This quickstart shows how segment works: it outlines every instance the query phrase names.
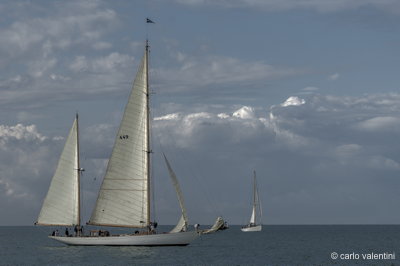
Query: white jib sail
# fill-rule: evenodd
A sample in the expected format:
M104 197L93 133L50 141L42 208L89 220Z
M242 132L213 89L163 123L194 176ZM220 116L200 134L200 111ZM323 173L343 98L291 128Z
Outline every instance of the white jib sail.
M43 225L62 225L69 226L79 224L79 186L78 163L78 122L76 118L67 138L64 148L62 152L54 175L51 182L47 195L45 199L36 224Z
M147 84L147 51L142 60L135 78L130 96L121 123L115 142L111 157L109 161L104 179L100 189L96 205L91 217L89 224L96 225L138 227L144 227L150 225L150 218L148 198L148 154L148 124L147 97L148 93Z
M177 194L178 199L181 209L182 215L178 223L175 227L171 232L176 232L185 231L187 230L188 222L187 213L184 204L183 194L182 193L176 176L170 164L165 155L166 154L163 154L169 173L173 184Z

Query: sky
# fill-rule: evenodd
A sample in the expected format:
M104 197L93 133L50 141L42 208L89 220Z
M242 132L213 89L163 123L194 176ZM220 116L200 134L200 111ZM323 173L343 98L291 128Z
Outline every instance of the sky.
M246 224L250 218L251 206L252 173L256 169L265 224L400 224L398 205L400 201L400 82L400 2L393 0L243 0L52 1L33 1L1 1L0 6L0 207L0 225L32 225L36 220L76 111L80 118L81 165L86 169L82 178L83 222L88 220L94 205L136 70L143 54L146 37L150 42L150 79L152 94L152 118L154 192L155 217L160 224L175 224L179 217L179 205L160 154L165 151L179 179L191 223L210 224L221 214L230 224ZM156 24L145 24L146 17L151 18Z

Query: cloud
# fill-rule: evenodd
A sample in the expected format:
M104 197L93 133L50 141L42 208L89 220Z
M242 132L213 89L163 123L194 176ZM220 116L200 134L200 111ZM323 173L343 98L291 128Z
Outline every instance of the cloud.
M186 5L194 6L209 5L227 8L255 8L270 11L278 11L298 9L309 9L324 13L329 12L336 12L346 10L355 10L364 7L372 7L394 13L398 13L400 9L400 6L397 1L393 0L382 1L376 0L356 0L352 1L342 0L236 0L232 1L222 0L174 0L178 3Z
M121 78L124 74L116 75L115 71L125 72L123 70L126 66L126 59L132 62L132 58L110 50L108 54L103 54L106 49L110 49L113 45L103 39L119 23L116 12L104 6L101 1L86 1L91 3L75 1L62 3L56 2L49 3L45 9L35 3L9 3L3 6L3 12L11 14L10 23L4 23L0 31L0 67L2 74L0 81L0 89L2 93L0 97L1 108L29 109L33 107L44 106L54 102L66 100L67 91L76 93L69 93L73 97L80 98L87 93L86 88L82 91L82 79L76 72L88 70L98 73L108 71L114 72L91 77L89 90L94 87L100 87L109 84L116 78ZM88 50L93 51L93 46L95 52L87 56ZM105 91L100 89L100 94Z
M260 84L269 80L282 78L296 75L303 74L304 70L287 67L278 67L266 64L263 62L247 62L237 58L222 56L211 55L199 57L189 56L179 52L175 58L177 65L166 68L162 67L157 70L158 82L164 84L172 84L170 90L180 91L197 89L200 87L212 86L214 89L216 86L223 87L235 84L248 85Z
M40 134L37 130L36 126L34 125L25 126L22 124L18 124L15 126L10 126L0 125L0 143L4 143L8 141L10 139L23 140L21 139L30 141L33 140L43 141L47 138L46 137Z
M329 80L333 80L332 81L336 80L340 77L339 73L334 73L336 74L333 74L329 76Z
M90 72L106 74L111 72L116 71L121 68L127 67L134 61L133 57L126 55L121 54L117 52L113 52L106 56L95 58L90 60L83 56L77 56L70 65L69 67L72 71L77 72L81 72L90 71Z
M400 118L396 117L386 116L384 117L374 117L358 123L356 126L357 127L364 130L371 131L376 131L374 132L381 131L394 130L399 131L400 129Z
M25 16L24 20L17 21L13 22L10 26L2 29L0 37L0 53L6 52L10 54L10 47L14 49L11 53L11 57L23 56L33 48L39 47L48 52L58 49L64 49L75 44L84 43L90 45L93 40L98 40L100 36L112 26L116 19L116 14L113 10L101 8L98 1L93 1L94 4L89 6L83 5L78 2L73 2L62 4L51 4L47 7L53 11L48 13L43 17L39 17ZM20 9L15 8L16 13L21 15L25 12L24 8L30 8L35 9L38 7L33 4L28 4ZM78 38L71 38L74 36L78 36Z
M295 96L292 96L288 98L285 102L281 104L282 107L293 106L297 106L302 105L306 103L305 100Z
M292 96L284 102L293 104L278 104L263 110L258 107L243 106L231 111L215 112L167 114L154 123L154 133L160 140L164 149L169 148L174 153L185 154L184 163L178 164L178 170L189 166L192 170L184 172L183 176L189 176L198 171L203 172L200 177L203 183L208 184L208 191L215 199L224 198L231 202L235 202L234 207L225 206L224 213L231 214L235 224L237 209L241 213L246 211L246 195L235 184L240 184L245 189L244 177L251 174L252 168L259 172L263 202L272 223L332 223L371 223L380 222L384 223L397 220L398 216L386 212L378 219L367 207L378 208L382 204L387 204L395 194L391 184L400 182L397 177L400 159L396 140L399 130L391 125L399 123L393 117L399 115L398 94L383 94L358 97L340 97L315 94L303 99ZM188 194L201 201L201 192L195 191L187 186ZM297 221L285 220L282 210ZM386 117L376 119L376 113L386 113ZM359 213L354 213L353 206L361 206ZM196 205L198 212L207 212L203 208ZM373 193L378 193L377 197L365 197ZM382 126L386 128L385 133L379 130ZM229 187L229 192L223 192L224 187ZM205 166L207 170L199 170L200 166ZM329 211L323 206L330 206ZM370 129L374 130L372 136Z
M309 86L302 89L302 90L306 92L314 92L318 90L319 90L319 88L311 86Z
M98 41L100 42L96 42L93 46L94 49L99 50L110 49L112 46L112 44L108 42L102 41Z
M49 169L53 169L54 159L53 148L58 146L57 143L40 133L35 125L28 125L18 124L14 126L0 125L0 209L6 210L7 214L3 213L2 224L30 224L34 222L33 212L35 212L42 199L38 195L44 193L44 189L39 185L43 185L42 178L50 175ZM10 213L19 213L18 217L22 220L18 220Z
M216 216L221 214L231 223L245 223L241 219L249 210L250 185L248 181L253 169L257 170L262 201L270 223L390 223L400 218L396 213L381 211L379 218L371 209L378 209L383 205L394 208L398 193L396 189L400 182L397 176L400 169L400 148L397 144L400 94L380 94L355 97L346 97L312 94L303 99L296 96L289 97L283 103L296 103L287 105L278 103L272 106L239 106L221 105L217 107L204 106L195 112L185 109L173 110L156 117L153 124L154 173L156 180L156 204L163 206L158 214L163 223L174 223L176 219L172 214L179 211L165 167L159 157L162 151L167 154L182 186L192 222L212 223ZM35 125L16 124L12 126L0 125L0 173L1 207L5 210L16 206L24 212L23 221L33 221L40 208L40 202L44 197L64 142L64 138L44 135ZM83 180L83 190L85 194L85 218L90 214L112 147L118 125L106 124L81 125L81 164L86 169ZM355 205L358 211L354 212Z
M235 117L243 119L253 119L255 116L253 108L248 106L243 106L243 107L233 113L232 116ZM223 116L222 118L224 118Z

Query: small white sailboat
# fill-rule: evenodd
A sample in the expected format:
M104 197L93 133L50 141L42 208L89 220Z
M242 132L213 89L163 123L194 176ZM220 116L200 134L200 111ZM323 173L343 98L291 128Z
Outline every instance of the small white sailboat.
M176 177L166 157L164 156L170 175L177 193L182 215L177 225L171 232L159 234L155 233L156 222L151 220L151 175L150 171L151 167L150 122L149 97L150 99L148 68L149 46L146 40L145 53L134 81L131 93L116 138L114 146L98 196L96 204L88 224L98 226L136 228L143 229L133 234L110 235L107 231L93 231L88 237L79 232L81 227L80 202L80 174L82 170L79 165L79 150L78 117L77 115L67 139L47 195L38 218L37 225L58 226L74 226L78 228L74 237L54 235L49 237L69 245L119 245L144 246L187 245L200 234L196 230L188 231L188 220L183 201L183 197Z
M241 228L241 231L246 232L250 232L261 231L262 229L262 211L261 204L258 192L257 184L256 179L256 173L254 170L253 190L253 205L251 218L249 223Z

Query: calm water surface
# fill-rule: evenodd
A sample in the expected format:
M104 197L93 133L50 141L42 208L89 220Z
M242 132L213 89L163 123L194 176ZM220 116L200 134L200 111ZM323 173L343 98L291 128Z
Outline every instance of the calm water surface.
M239 226L233 226L228 230L209 235L204 235L188 246L184 247L89 247L67 246L46 238L53 228L37 227L0 227L0 265L400 265L400 225L370 225L300 226L265 226L262 232L252 233L242 233ZM395 253L396 259L380 259L366 260L362 258L362 254L372 254ZM336 252L340 256L352 256L352 259L331 259L332 252ZM159 231L170 229L165 226L160 226Z

